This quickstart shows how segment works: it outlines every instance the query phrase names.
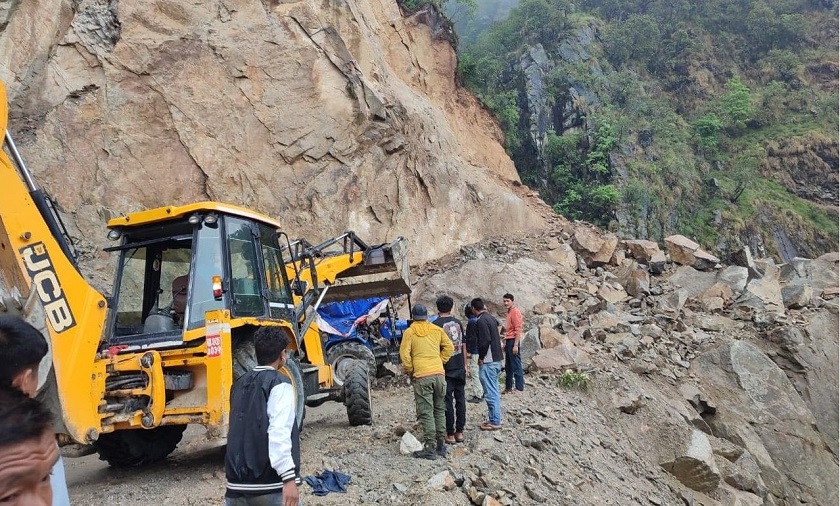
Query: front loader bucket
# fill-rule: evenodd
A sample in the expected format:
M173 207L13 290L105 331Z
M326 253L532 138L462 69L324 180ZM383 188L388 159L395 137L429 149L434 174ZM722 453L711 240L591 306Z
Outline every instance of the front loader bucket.
M409 269L406 252L407 248L407 241L401 237L390 243L371 247L364 251L364 258L363 262L340 273L336 278L335 282L323 297L323 302L331 302L373 297L390 297L410 294Z

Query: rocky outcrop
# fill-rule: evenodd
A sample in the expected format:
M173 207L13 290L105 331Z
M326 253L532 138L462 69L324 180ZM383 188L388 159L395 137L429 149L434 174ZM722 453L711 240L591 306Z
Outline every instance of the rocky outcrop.
M692 364L692 370L704 383L705 390L717 405L716 413L706 419L714 434L747 449L756 460L764 482L775 497L787 501L799 500L820 504L832 504L838 501L837 488L838 466L821 433L817 431L815 418L782 370L755 346L743 341L733 343L702 355Z
M243 205L279 218L291 235L319 240L351 228L371 243L404 235L417 243L409 250L414 262L435 258L493 233L536 228L543 222L506 184L519 181L516 170L500 144L501 131L477 100L455 84L456 55L449 41L436 39L429 11L403 18L396 3L343 1L337 3L260 1L184 3L175 1L139 2L49 0L45 2L12 2L5 30L0 34L1 78L6 82L11 102L10 128L38 181L57 198L85 255L84 268L109 270L98 251L104 239L103 221L120 213L164 205L211 199Z
M669 474L685 488L678 491L687 504L762 504L766 505L831 504L837 501L837 375L838 367L837 254L813 260L801 259L780 265L767 258L747 259L744 266L723 266L710 271L666 261L658 275L642 260L657 253L655 245L624 241L606 263L593 262L609 239L586 225L562 225L563 231L526 235L502 248L493 240L467 247L463 256L450 263L434 264L418 285L421 298L428 299L439 290L468 295L498 284L498 278L478 273L500 263L520 281L528 302L518 303L526 317L527 335L539 338L542 348L534 355L526 381L560 382L552 377L574 371L588 374L595 386L588 389L609 427L645 453L643 458ZM546 252L564 250L569 245L580 255L577 267L552 265ZM786 292L803 287L811 287L811 297L800 297L798 305L784 304ZM638 293L612 298L617 286L639 288ZM527 263L529 257L542 258L543 262ZM490 308L502 317L502 308Z

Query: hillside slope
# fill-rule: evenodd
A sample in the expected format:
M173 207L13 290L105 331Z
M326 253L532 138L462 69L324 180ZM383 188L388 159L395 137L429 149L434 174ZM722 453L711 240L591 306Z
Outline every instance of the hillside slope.
M84 268L93 274L109 270L97 250L105 243L103 220L138 209L210 199L240 204L279 218L291 236L302 236L316 242L352 229L371 244L403 235L418 245L410 249L413 261L425 261L494 232L539 227L542 222L503 184L519 177L501 145L499 128L477 101L454 82L456 55L432 10L404 18L397 5L391 1L322 3L248 0L187 3L164 0L132 2L51 0L44 2L14 2L0 13L0 77L6 82L11 102L10 128L39 183L56 196L85 255ZM100 285L108 283L105 274L95 274ZM435 241L422 237L434 229Z
M583 219L627 236L660 240L671 233L687 233L724 257L746 244L754 251L785 261L798 256L815 257L836 248L838 237L838 156L837 5L834 1L778 0L685 2L624 0L569 2L565 0L525 0L476 39L474 23L485 23L481 4L474 21L459 21L458 28L466 34L460 48L462 78L496 114L505 130L506 145L525 183L539 190L544 199L565 217Z

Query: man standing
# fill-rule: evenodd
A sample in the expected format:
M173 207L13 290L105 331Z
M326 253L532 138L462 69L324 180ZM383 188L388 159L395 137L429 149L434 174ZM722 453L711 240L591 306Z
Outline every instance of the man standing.
M523 334L523 318L521 312L514 304L514 296L507 292L503 297L503 303L507 311L505 326L505 368L506 372L505 389L504 394L513 393L514 382L515 381L516 393L524 391L524 379L520 352L519 347Z
M480 403L484 397L484 393L480 379L478 362L479 358L476 325L477 318L473 313L470 303L467 303L464 308L464 315L468 320L465 333L465 341L467 353L468 370L467 391L469 395L467 402L474 403Z
M500 430L502 422L501 400L499 391L498 378L501 370L502 352L497 320L487 312L484 302L481 298L476 298L471 301L472 312L477 316L476 325L476 330L478 338L479 357L479 372L488 408L488 420L480 424L480 430Z
M49 412L40 402L27 396L19 390L3 386L0 389L0 503L9 506L49 506L54 503L52 487L51 471L56 467L60 456L52 426L52 419Z
M453 298L443 295L436 300L438 316L434 324L442 328L453 343L454 349L452 356L444 365L446 386L445 403L446 431L445 442L451 444L464 441L463 429L465 425L466 409L465 396L466 374L466 356L462 323L451 313L454 303Z
M48 344L43 335L34 327L22 319L10 316L0 316L0 384L0 388L15 389L30 397L35 397L39 381L39 364L46 355L48 350ZM52 489L51 499L54 506L66 506L70 504L66 483L63 463L52 433L52 443L56 450L57 459L49 477Z
M445 406L446 384L444 377L444 365L450 358L454 349L453 343L442 329L428 322L428 311L424 305L418 304L412 308L411 314L413 322L403 335L400 350L401 363L407 374L413 378L416 413L424 432L424 448L413 453L414 457L435 460L438 456L446 457L444 438L446 433L445 420Z
M289 343L288 337L280 327L260 327L254 335L256 357L258 366L238 379L231 390L230 419L225 464L227 487L225 497L225 506L254 506L273 505L296 506L300 503L298 486L300 479L299 427L296 422L295 393L290 380L278 371L286 364L286 349Z

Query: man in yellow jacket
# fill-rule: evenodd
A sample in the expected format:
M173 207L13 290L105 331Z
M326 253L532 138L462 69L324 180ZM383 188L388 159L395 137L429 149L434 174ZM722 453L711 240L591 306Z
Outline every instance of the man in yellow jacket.
M409 376L413 378L416 413L424 432L424 449L414 452L414 457L432 460L446 456L444 438L446 433L445 422L445 403L446 385L444 373L444 365L452 356L454 348L451 340L441 328L428 322L428 310L423 304L417 304L412 309L411 314L413 322L404 333L400 348L400 356L403 367Z

